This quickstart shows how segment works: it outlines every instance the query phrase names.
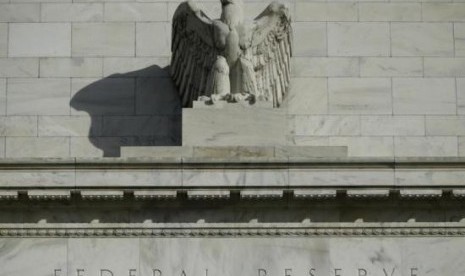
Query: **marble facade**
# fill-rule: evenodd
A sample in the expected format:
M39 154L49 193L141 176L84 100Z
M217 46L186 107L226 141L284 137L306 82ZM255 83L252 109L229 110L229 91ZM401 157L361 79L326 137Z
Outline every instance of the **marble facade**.
M140 1L0 0L0 275L79 276L210 276L220 274L254 276L456 276L465 274L463 257L465 230L465 116L465 3L432 1L387 2L287 1L293 18L295 53L292 62L292 87L282 107L218 104L210 107L196 102L193 109L183 110L169 74L171 19L179 0ZM269 1L245 1L245 18L251 18L263 10ZM196 1L209 15L219 16L221 6L216 1Z

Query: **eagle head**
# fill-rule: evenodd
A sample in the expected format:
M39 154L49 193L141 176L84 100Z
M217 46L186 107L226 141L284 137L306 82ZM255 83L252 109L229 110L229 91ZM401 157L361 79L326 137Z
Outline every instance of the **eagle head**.
M233 5L236 4L236 5L239 4L240 0L220 0L223 7L224 6L225 6L233 4Z

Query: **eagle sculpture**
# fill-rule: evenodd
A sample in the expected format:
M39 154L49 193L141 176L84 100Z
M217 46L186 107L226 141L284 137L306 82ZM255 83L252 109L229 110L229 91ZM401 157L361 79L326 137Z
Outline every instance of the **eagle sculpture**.
M254 21L252 25L248 27L244 24L243 5L242 0L221 0L222 8L221 18L217 20L212 20L190 0L181 4L175 12L172 24L172 44L171 75L177 87L184 107L192 107L193 101L202 100L213 102L223 100L232 102L245 101L252 103L256 101L263 101L272 102L274 107L279 107L288 91L290 82L290 61L292 54L292 34L291 21L288 9L282 4L275 2L271 3Z

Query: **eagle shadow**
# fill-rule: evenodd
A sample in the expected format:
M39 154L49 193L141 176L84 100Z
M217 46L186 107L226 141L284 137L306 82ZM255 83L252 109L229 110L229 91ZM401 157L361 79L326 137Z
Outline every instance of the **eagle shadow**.
M160 68L157 64L140 70L123 73L114 74L89 84L87 79L74 79L72 84L78 87L83 86L71 97L70 106L74 109L73 114L79 115L83 111L89 114L91 122L88 138L95 147L101 149L104 157L119 157L121 153L121 146L180 146L182 142L182 109L178 94L169 74L169 67Z

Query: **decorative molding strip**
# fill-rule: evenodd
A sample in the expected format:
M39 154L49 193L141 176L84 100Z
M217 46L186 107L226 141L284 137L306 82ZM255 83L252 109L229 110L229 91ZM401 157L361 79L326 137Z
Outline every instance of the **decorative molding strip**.
M395 237L418 236L465 236L465 225L438 226L428 225L409 226L405 225L389 226L372 226L361 223L358 225L338 226L322 226L314 225L295 227L297 226L269 226L265 225L261 227L257 225L250 227L210 227L206 226L202 227L194 227L190 225L174 227L166 227L140 226L130 227L126 225L119 227L115 225L106 227L102 226L84 226L76 227L72 225L65 227L56 226L50 227L38 226L40 225L24 227L16 226L0 227L0 237L67 237L71 238L84 237L200 237L246 237L250 236L267 237L298 237L302 236L309 237L317 237L322 236L339 237L354 236L359 237L384 236Z
M150 191L152 190L137 190L133 192L135 200L147 200L154 199L163 200L176 199L177 195L177 191L175 190L164 191L156 190Z
M124 192L122 191L107 191L95 190L91 190L87 191L81 191L81 197L86 200L120 200L124 198Z
M284 193L283 190L275 189L265 189L261 190L257 189L258 190L242 190L240 193L241 198L244 199L260 200L261 199L277 199L282 198Z
M230 196L230 191L228 190L194 190L190 191L187 191L187 195L189 199L199 200L218 199L228 199Z
M14 200L18 199L18 192L16 191L0 191L0 200Z
M465 189L454 189L452 192L452 196L456 198L463 199L465 198Z
M426 199L430 199L439 198L443 195L443 191L439 189L440 190L430 189L401 189L400 192L400 196L401 198L410 199L419 199L417 200Z
M71 192L66 190L28 190L27 193L28 198L32 200L69 200L71 197Z
M390 193L389 190L385 189L368 189L366 190L360 189L358 190L347 190L346 193L348 198L357 199L380 198L388 198Z
M178 199L179 192L187 192L187 198L195 200L229 199L232 190L240 192L240 198L248 200L270 200L283 198L285 192L292 192L290 199L300 200L304 199L309 200L330 200L336 198L338 192L347 198L360 200L371 199L389 198L393 193L398 192L401 199L436 199L443 198L448 199L452 198L459 199L465 198L465 190L461 189L443 189L439 187L434 189L419 187L415 189L404 188L388 189L381 189L377 188L371 189L347 189L347 187L309 188L299 188L287 187L283 188L269 187L256 188L252 189L233 187L227 187L220 189L196 189L196 187L173 187L173 189L164 190L160 190L155 187L141 190L126 186L122 187L109 187L105 190L100 187L96 190L80 190L76 188L44 188L40 190L35 189L27 190L3 190L0 186L0 200L19 200L18 194L25 191L27 195L26 199L35 200L69 200L72 193L80 194L83 200L122 200L127 192L127 199L144 200L171 200ZM450 197L445 196L444 192L448 195L451 190Z
M317 200L332 199L336 198L337 192L335 189L295 189L294 192L294 197L297 199L315 199Z

